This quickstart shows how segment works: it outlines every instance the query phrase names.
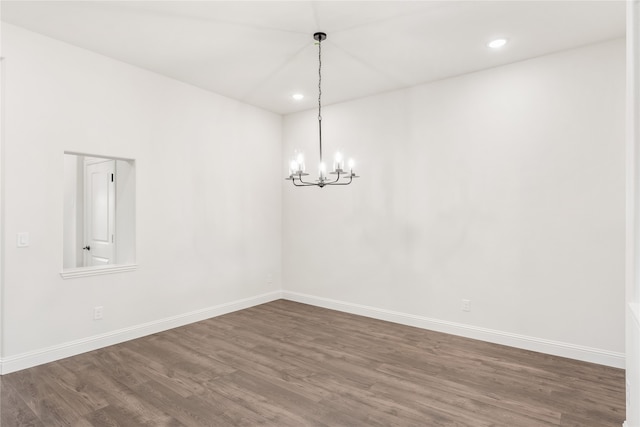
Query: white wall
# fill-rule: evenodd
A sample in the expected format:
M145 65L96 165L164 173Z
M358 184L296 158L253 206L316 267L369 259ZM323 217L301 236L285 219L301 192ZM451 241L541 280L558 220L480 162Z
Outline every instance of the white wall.
M78 251L81 246L78 245L78 194L78 156L72 155L64 155L64 172L63 232L63 268L74 268L81 264L78 263Z
M627 238L626 293L626 378L627 394L626 427L640 427L640 348L640 260L638 256L640 252L640 188L638 181L640 174L640 1L635 0L627 2L627 143L627 194L627 225L626 234Z
M4 142L4 112L5 108L4 103L4 62L2 35L0 30L0 360L4 352L4 340L3 336L4 326L4 312L3 308L4 304L4 240L5 236L4 229ZM1 8L0 9L0 23L1 21Z
M106 343L95 337L109 337L144 327L142 332L176 324L166 321L190 313L205 318L218 308L279 295L281 262L281 117L264 111L3 23L2 30L5 88L3 96L5 118L4 141L4 246L3 355L5 371L32 363L39 354L64 355L65 342L85 349ZM62 271L64 167L64 151L128 158L136 160L137 272L63 280L58 273ZM29 248L16 249L17 232L30 232L31 242ZM93 306L104 306L104 320L93 321ZM267 274L273 274L272 284L266 281Z
M323 144L328 154L340 147L357 158L361 178L352 186L320 189L286 187L283 194L285 294L294 299L431 326L458 333L620 366L624 365L624 59L625 41L616 40L403 90L323 108ZM295 147L306 152L308 170L316 157L316 110L285 117L282 171ZM471 299L471 312L461 311L461 299Z
M135 262L136 257L135 250L135 188L136 183L135 178L135 168L134 161L120 160L116 160L116 217L115 221L116 225L116 263L120 264L131 263Z
M624 349L624 42L613 41L430 84L324 108L323 132L327 154L339 147L355 157L361 178L351 187L294 190L283 179L292 149L304 148L310 168L317 149L315 111L281 117L3 23L4 89L4 201L2 357L6 371L31 364L40 354L63 355L68 342L81 349L104 344L104 337L126 338L124 331L149 331L148 325L171 326L171 320L190 313L205 317L220 308L277 296L282 285L287 296L317 303L338 302L347 308L371 308L370 313L400 313L400 318L427 319L454 332L520 338L551 345L550 353L562 347L604 355L605 361L621 359ZM63 151L136 159L137 272L62 280ZM31 232L31 247L17 250L14 239L21 230ZM92 321L93 306L104 305L104 321ZM471 313L459 310L462 298L471 299Z

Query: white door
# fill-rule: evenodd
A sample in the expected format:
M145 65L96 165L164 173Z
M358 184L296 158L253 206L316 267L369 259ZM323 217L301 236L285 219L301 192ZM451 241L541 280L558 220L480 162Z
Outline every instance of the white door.
M84 266L92 266L113 264L115 257L115 160L92 159L85 164L85 200L84 207L85 227Z

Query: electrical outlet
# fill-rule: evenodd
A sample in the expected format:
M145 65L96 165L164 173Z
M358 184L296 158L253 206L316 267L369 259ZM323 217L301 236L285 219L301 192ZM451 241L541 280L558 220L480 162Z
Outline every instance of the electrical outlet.
M268 284L272 284L273 282L273 276L270 272L268 275L267 273L266 279L266 283Z
M470 308L471 301L467 299L463 299L462 302L462 311L469 312L471 311L471 306Z
M94 320L99 320L103 319L103 306L98 306L94 307Z

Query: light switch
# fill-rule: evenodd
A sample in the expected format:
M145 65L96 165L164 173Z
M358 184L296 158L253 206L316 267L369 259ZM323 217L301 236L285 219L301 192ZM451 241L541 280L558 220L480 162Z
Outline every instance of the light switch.
M29 245L29 233L27 232L22 232L17 234L17 247L28 247Z

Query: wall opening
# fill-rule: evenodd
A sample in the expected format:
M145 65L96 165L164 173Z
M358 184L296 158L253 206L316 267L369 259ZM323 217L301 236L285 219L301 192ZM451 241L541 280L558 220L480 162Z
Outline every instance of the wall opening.
M73 153L64 153L63 249L63 270L92 269L109 266L127 265L135 263L135 160Z

